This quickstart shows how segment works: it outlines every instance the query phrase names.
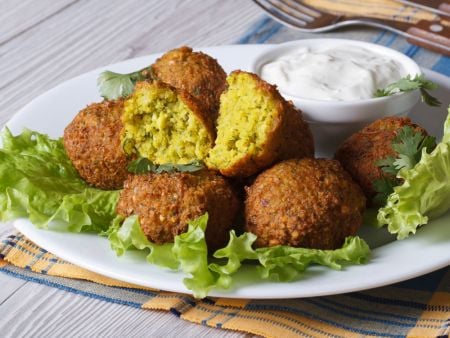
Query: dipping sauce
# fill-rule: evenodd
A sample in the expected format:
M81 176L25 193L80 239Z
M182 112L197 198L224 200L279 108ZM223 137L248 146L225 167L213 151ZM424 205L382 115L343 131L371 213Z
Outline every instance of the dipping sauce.
M349 101L373 98L377 89L383 88L406 75L404 69L399 63L392 59L368 49L349 45L340 47L326 48L318 48L302 47L263 65L260 73L262 78L268 82L277 85L280 91L291 96L310 99L322 100Z

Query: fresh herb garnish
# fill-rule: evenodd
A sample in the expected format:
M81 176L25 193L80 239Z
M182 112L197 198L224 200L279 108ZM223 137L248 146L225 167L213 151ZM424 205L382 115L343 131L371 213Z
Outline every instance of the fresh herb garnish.
M163 164L159 165L155 164L147 158L142 157L130 163L128 167L128 171L135 174L153 173L157 173L168 172L168 173L175 172L196 172L200 170L204 169L204 164L200 161L195 161L185 164Z
M100 74L97 80L97 83L101 96L105 98L110 100L128 96L133 92L136 82L146 80L144 79L152 78L152 74L151 67L146 67L146 68L130 73L126 74L122 74L109 71L105 71Z
M389 84L386 88L377 90L373 96L378 97L390 96L400 92L406 92L418 89L420 90L422 102L423 102L430 106L440 106L441 102L436 98L430 95L427 90L432 90L437 89L438 85L427 79L422 75L416 75L413 79L410 74L396 82Z
M410 126L403 126L400 130L392 142L392 149L398 154L396 158L389 156L376 162L376 165L382 169L384 173L392 175L383 177L374 181L373 184L374 189L377 193L373 202L379 205L384 205L389 195L394 191L394 187L399 185L401 182L396 176L399 171L404 168L408 170L413 168L420 160L422 155L422 150L426 148L426 152L430 153L435 149L436 145L435 137L423 135L421 132L415 130Z

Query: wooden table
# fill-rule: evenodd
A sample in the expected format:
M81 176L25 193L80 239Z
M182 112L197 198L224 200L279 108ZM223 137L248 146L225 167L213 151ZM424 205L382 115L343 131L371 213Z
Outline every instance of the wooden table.
M255 21L261 18L262 12L250 0L195 0L189 1L163 0L57 0L0 0L0 124L4 125L15 113L29 101L65 80L101 66L142 55L165 51L184 44L192 46L209 46L235 43ZM221 337L237 337L243 334L214 329L186 322L169 313L141 310L88 298L38 284L13 278L0 273L0 337L107 336L120 337L124 336L199 337L209 335ZM13 231L11 226L0 228L0 235Z

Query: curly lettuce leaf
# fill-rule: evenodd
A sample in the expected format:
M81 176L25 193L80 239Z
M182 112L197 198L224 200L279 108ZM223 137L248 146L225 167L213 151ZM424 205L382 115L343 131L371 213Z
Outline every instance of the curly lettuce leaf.
M427 223L431 219L436 218L440 216L450 209L450 107L449 114L444 125L444 134L442 142L429 154L423 149L420 161L411 169L404 168L397 173L397 178L401 179L403 183L395 188L393 193L389 195L386 205L378 210L377 218L379 226L387 225L388 231L393 234L397 234L397 239L403 239L416 232L418 227Z
M188 231L175 237L173 251L180 264L181 270L191 276L184 279L183 281L186 287L191 290L196 298L204 298L212 288L225 288L229 285L224 284L222 279L219 279L220 275L210 269L208 265L208 250L205 235L208 219L208 213L188 222Z
M190 276L182 281L188 289L192 291L196 298L205 298L212 289L227 289L233 284L233 275L241 268L243 260L255 266L259 274L259 278L281 281L290 281L296 278L312 264L317 264L329 267L333 269L341 269L343 264L363 264L370 258L370 250L367 244L359 237L348 237L342 248L335 250L320 250L282 246L253 249L253 244L256 239L255 234L247 233L237 236L234 231L230 231L230 239L226 247L218 250L214 253L215 262L210 263L205 235L208 219L207 213L189 222L187 232L176 236L173 243L162 245L155 245L148 240L140 228L137 216L131 216L124 220L118 217L108 232L108 236L112 247L118 255L122 255L126 250L151 250L147 257L148 262L173 269L179 269Z
M169 268L170 269L178 269L179 263L172 251L173 247L173 243L158 245L150 242L145 235L142 230L139 223L138 216L134 215L124 219L119 216L115 218L111 226L105 234L107 235L110 242L111 247L116 253L119 256L123 255L127 250L142 250L149 251L146 258L149 263Z
M52 140L48 136L28 130L17 136L13 136L7 128L1 134L3 146L0 150L0 220L8 220L27 216L37 227L46 228L55 221L64 229L75 232L88 231L108 236L112 248L119 256L128 250L142 250L147 252L146 258L149 263L173 269L178 269L190 275L183 280L187 288L193 291L195 297L205 297L212 288L228 288L233 282L232 275L240 269L242 260L253 262L259 270L261 277L282 280L289 280L295 277L312 263L320 264L334 268L341 268L340 261L360 263L368 257L368 248L362 240L349 238L342 249L331 251L283 247L252 249L256 236L248 232L238 237L232 230L228 246L215 252L215 258L222 261L209 262L205 233L208 221L207 214L189 222L187 232L175 237L174 243L159 245L150 242L141 229L137 216L132 216L125 219L116 215L115 209L119 195L119 191L104 191L90 187L79 177L66 154L61 140Z
M260 278L285 282L294 280L312 264L316 264L338 270L342 268L343 263L354 264L362 264L367 262L370 256L370 248L364 240L358 237L347 237L344 244L341 248L334 250L325 250L302 248L298 248L287 246L279 246L253 249L252 245L256 238L253 234L245 233L238 237L232 231L229 244L224 248L217 251L213 256L217 258L227 258L228 262L224 265L211 264L210 268L226 276L230 275L238 270L242 261L256 261L256 268L259 274Z
M119 195L118 191L104 191L90 187L79 177L66 154L61 140L53 140L45 135L25 129L20 135L14 137L8 129L4 129L0 135L2 139L2 147L0 151L0 219L4 221L27 216L33 224L40 228L47 228L51 222L56 222L66 230L74 232L100 232L106 230L116 215L115 208Z

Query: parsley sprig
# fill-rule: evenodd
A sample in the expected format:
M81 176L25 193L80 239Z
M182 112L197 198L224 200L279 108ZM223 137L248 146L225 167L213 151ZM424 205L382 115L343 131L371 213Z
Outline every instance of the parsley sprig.
M167 173L176 172L196 172L200 170L204 169L204 164L200 161L195 161L185 164L163 164L159 165L155 164L147 158L141 157L136 160L131 162L128 167L128 171L135 174L154 173L158 173L169 172Z
M400 92L406 92L418 89L420 90L422 102L426 103L427 105L434 106L440 106L441 102L436 98L429 94L428 90L432 90L437 89L438 85L427 79L422 75L416 75L413 79L411 75L407 75L407 76L401 79L396 82L389 84L386 88L377 90L373 96L378 97L390 96Z
M125 74L117 73L109 71L105 71L100 74L97 80L97 85L99 89L101 96L105 98L110 100L128 96L133 92L135 85L138 81L142 81L152 77L151 67L147 67L132 73Z
M374 181L373 184L374 189L377 193L374 199L374 202L379 205L384 205L389 195L394 191L394 187L399 185L402 182L396 177L398 172L402 169L411 169L420 161L422 154L422 150L426 149L427 153L431 153L436 146L436 141L434 136L424 136L421 132L417 131L410 126L405 126L401 128L392 142L392 149L397 153L397 157L389 156L376 162L376 165L380 167L387 175Z

